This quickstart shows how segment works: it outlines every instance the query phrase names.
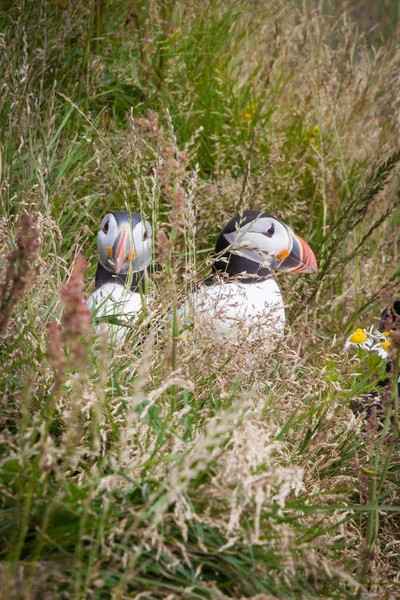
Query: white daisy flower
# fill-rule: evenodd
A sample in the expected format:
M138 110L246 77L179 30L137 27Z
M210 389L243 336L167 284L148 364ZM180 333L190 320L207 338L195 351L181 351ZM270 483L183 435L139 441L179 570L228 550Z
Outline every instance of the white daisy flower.
M387 360L388 355L388 351L390 347L390 341L383 336L382 335L382 339L376 344L372 347L372 350L377 351L378 354L382 359ZM388 332L384 332L384 334L386 333Z
M374 330L372 325L369 331L359 328L347 338L345 345L345 349L347 349L351 346L355 346L364 349L364 350L377 352L382 359L386 360L388 356L388 350L390 346L390 342L387 339L391 332L384 332L382 333L377 330Z
M351 334L347 339L345 344L345 348L350 348L348 347L354 346L370 351L372 347L376 342L375 337L372 332L372 327L369 331L359 328L357 328L354 333Z

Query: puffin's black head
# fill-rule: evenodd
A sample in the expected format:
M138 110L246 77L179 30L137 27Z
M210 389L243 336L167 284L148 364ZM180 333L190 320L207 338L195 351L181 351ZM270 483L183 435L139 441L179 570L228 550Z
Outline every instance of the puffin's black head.
M99 261L98 270L96 276L96 288L105 283L118 279L125 281L130 268L134 274L142 272L150 265L151 257L151 239L152 229L148 222L141 219L140 215L132 212L122 211L116 211L105 216L101 223L97 238Z
M266 277L274 270L290 271L300 273L317 273L317 263L314 255L308 244L301 238L293 233L287 225L278 219L266 213L253 210L249 210L230 220L217 240L215 251L217 255L213 268L215 272L225 272L231 277L241 274L251 274L260 277Z

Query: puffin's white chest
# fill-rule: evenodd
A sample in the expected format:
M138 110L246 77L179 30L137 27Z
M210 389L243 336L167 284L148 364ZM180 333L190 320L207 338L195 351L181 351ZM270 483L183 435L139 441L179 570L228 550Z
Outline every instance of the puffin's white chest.
M282 336L285 322L285 314L283 300L278 286L274 279L270 278L263 281L252 283L231 282L226 284L208 286L204 286L197 292L191 295L189 299L189 309L192 313L187 315L191 321L198 322L202 328L209 330L213 334L231 337L238 337L242 333L246 335L247 339L257 339L269 333Z
M131 291L122 285L114 283L107 283L95 291L88 300L88 305L96 317L113 316L123 322L131 324L142 308L142 298L139 293ZM124 340L130 330L128 327L121 326L108 323L100 323L97 327L97 332L107 332L110 343Z

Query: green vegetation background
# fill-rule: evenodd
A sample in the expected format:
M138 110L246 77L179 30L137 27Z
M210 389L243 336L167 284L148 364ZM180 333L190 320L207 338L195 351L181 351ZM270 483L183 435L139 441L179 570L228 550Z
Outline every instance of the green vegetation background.
M345 339L355 327L377 326L382 307L398 293L399 147L400 109L398 95L400 58L397 3L388 1L338 3L234 1L58 1L46 2L2 2L0 14L0 247L2 315L12 306L12 315L1 335L0 579L3 598L297 598L398 598L399 467L397 420L390 418L395 395L387 402L383 434L375 418L368 424L352 410L384 374L385 362L361 350L343 353ZM226 219L245 207L265 209L290 224L315 250L320 268L316 278L279 278L288 307L288 327L284 343L270 355L240 339L232 349L178 330L166 314L209 270L208 256ZM84 295L91 293L96 265L96 232L103 214L126 206L144 214L152 221L158 275L152 289L155 300L122 349L109 349L94 340L60 295L80 249L88 260ZM52 323L61 323L66 354L60 354L54 344ZM25 213L31 214L36 229L22 228L18 242L18 224ZM179 190L184 189L184 204L179 204ZM23 247L22 255L8 254Z

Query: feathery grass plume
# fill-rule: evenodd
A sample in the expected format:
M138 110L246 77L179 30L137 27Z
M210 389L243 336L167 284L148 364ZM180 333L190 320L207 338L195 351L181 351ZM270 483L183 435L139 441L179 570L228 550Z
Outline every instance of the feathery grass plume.
M38 228L36 226L34 216L25 214L21 219L19 224L15 242L15 249L10 252L6 258L6 263L4 271L3 281L0 285L0 334L6 329L9 320L18 303L26 293L32 286L36 278L35 265L40 252L41 241Z
M172 248L172 243L167 237L164 231L160 230L158 233L157 238L158 260L161 266L165 266L165 265L169 264L170 259L170 255Z
M370 205L379 192L385 188L393 171L400 161L400 149L391 153L389 157L383 160L378 160L376 165L373 165L373 171L368 176L364 184L347 206L347 210L337 218L330 228L329 234L322 240L325 250L322 260L322 271L319 277L322 278L328 272L333 258L340 244L349 232L353 231L365 216ZM396 202L393 208L397 206ZM349 259L353 257L352 254ZM329 242L328 246L325 245Z
M51 390L52 399L56 398L59 394L66 375L66 368L67 358L65 355L62 343L60 331L57 323L53 322L49 324L47 332L47 353L53 367L55 375L54 381ZM53 405L54 401L52 400L51 404Z
M384 213L380 215L376 222L371 225L354 250L343 256L344 242L347 238L364 219L371 204L376 197L387 185L394 170L400 162L400 150L396 150L386 159L377 162L365 182L350 201L345 211L339 214L337 218L330 227L329 231L321 241L323 251L319 261L320 266L314 281L310 286L310 291L304 304L297 314L298 317L305 305L315 298L324 280L332 273L337 277L348 263L355 258L371 235L400 205L400 193Z
M68 360L71 366L81 371L84 370L87 364L87 347L92 315L90 310L85 301L83 294L83 277L88 265L80 252L75 261L70 279L68 283L62 287L60 293L63 310L61 321L62 329L62 339L68 350Z
M176 236L177 231L181 229L184 220L185 192L182 186L189 157L187 152L179 149L170 113L167 108L165 112L168 126L168 132L169 136L164 141L161 151L162 162L159 168L158 175L161 187L166 201L170 206L169 219L172 229L172 236Z
M92 314L85 301L83 294L83 277L88 265L80 252L74 263L70 279L68 283L62 286L60 293L61 301L63 308L60 330L55 323L51 323L48 329L47 350L54 367L56 375L53 390L58 390L66 373L66 367L75 368L82 373L87 365L88 357L87 352L90 339L90 329ZM63 345L67 350L67 354L64 354Z

